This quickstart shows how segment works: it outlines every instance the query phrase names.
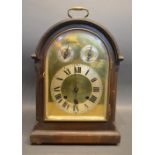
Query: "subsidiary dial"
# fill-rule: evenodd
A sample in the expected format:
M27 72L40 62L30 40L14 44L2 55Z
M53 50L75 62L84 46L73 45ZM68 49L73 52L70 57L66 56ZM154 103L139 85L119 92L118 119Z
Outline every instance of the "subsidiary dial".
M57 55L59 60L62 62L68 62L72 60L73 58L73 51L69 44L65 45L63 45L58 51Z
M98 50L92 45L87 45L83 47L81 51L81 58L84 62L89 63L94 62L98 57Z

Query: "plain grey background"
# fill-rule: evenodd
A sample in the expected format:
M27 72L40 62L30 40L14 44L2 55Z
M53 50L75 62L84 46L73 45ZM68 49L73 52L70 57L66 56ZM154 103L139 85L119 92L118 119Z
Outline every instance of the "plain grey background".
M115 154L124 155L131 155L132 150L131 143L131 127L131 121L132 113L131 115L132 82L132 7L131 0L23 0L23 52L22 56L23 65L22 63L23 89L23 155L59 155L82 154L80 155L94 154L96 155L104 153L108 155L117 155ZM83 6L89 9L90 14L88 18L94 20L107 28L113 35L119 46L120 50L125 58L125 61L122 62L120 66L118 80L117 106L116 119L116 124L118 128L121 133L122 137L121 143L117 146L60 146L56 145L52 146L31 146L29 142L29 135L35 123L35 75L34 64L30 57L34 52L38 42L43 34L51 26L58 22L67 18L67 10L73 6ZM77 13L78 16L82 16L84 14Z

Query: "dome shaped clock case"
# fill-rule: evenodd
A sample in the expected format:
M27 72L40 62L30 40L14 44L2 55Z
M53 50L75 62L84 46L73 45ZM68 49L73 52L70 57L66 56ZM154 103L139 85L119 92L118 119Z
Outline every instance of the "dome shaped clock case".
M84 19L71 19L63 21L55 25L48 30L41 39L35 52L32 56L35 62L36 76L36 118L38 122L34 128L30 137L31 144L116 144L120 142L120 135L114 124L115 118L116 94L117 76L119 64L123 59L114 40L107 30L93 21ZM74 10L81 10L86 11L88 17L88 10L81 7L76 7L69 10L67 14L71 17L70 12Z

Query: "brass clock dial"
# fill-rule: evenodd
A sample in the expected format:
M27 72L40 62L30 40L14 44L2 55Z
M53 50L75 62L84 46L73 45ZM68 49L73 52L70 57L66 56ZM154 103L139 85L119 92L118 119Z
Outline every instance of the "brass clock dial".
M70 29L59 34L52 40L48 48L47 53L45 64L45 120L62 120L66 121L68 120L83 121L102 120L106 121L107 117L108 84L109 62L109 58L106 47L104 43L98 35L92 32L85 29Z
M55 74L51 83L51 95L52 97L60 108L65 111L69 113L82 113L86 112L94 107L100 100L102 93L102 83L100 78L98 74L90 67L86 65L80 64L72 64L66 66L62 68Z

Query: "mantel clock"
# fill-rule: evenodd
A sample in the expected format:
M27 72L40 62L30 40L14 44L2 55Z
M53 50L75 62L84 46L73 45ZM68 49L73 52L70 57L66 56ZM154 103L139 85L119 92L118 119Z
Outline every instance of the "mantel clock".
M32 56L35 62L36 76L36 119L38 122L34 128L30 137L31 144L116 144L120 142L120 135L114 124L115 116L116 94L117 72L118 72L119 64L123 59L114 40L107 30L98 24L85 18L80 19L71 19L63 21L55 25L48 30L41 39L35 53ZM68 10L68 16L72 18L71 11L86 11L85 17L87 17L89 13L87 9L80 7L75 7Z

